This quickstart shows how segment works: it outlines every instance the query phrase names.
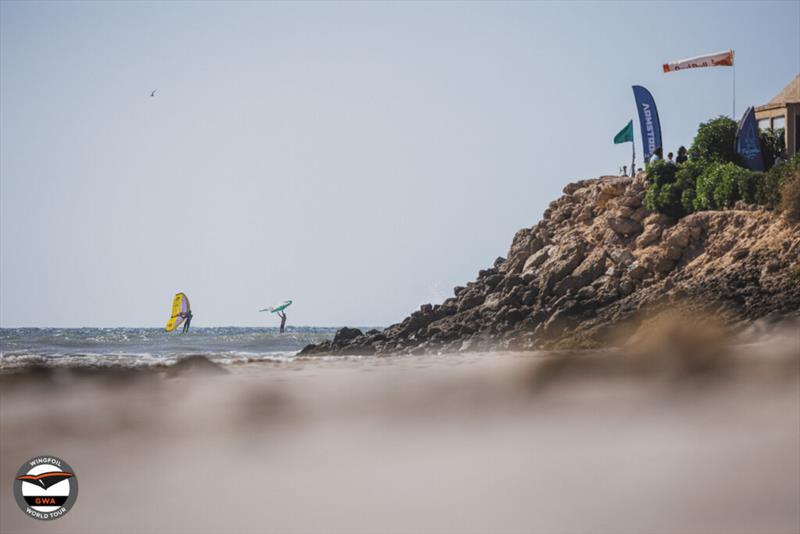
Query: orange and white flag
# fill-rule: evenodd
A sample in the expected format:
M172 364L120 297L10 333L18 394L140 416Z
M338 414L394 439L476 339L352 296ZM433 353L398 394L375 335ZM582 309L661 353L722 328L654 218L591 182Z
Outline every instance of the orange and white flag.
M727 66L733 66L734 54L733 50L726 51L712 54L704 55L663 64L663 70L665 73L687 69L704 67Z

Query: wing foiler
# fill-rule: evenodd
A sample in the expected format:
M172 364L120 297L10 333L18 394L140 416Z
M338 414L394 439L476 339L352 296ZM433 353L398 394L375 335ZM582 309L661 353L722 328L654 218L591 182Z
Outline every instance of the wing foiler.
M258 311L263 312L267 311L272 313L276 313L285 309L292 304L292 300L286 300L281 303L271 307L265 308Z
M172 306L171 316L167 323L165 328L168 333L174 330L183 323L190 309L190 304L187 296L182 292L176 294L173 299Z

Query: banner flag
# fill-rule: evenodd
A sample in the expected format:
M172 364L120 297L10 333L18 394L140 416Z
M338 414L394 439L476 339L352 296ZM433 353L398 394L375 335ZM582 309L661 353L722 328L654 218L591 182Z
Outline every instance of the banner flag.
M739 123L735 140L735 146L737 154L742 158L742 161L747 168L754 171L763 171L764 167L757 123L754 109L751 105L745 112Z
M627 142L634 142L633 121L631 120L614 138L614 143L619 144Z
M656 149L662 147L661 130L657 109L653 98L649 91L645 88L641 86L632 86L640 123L640 128L642 135L645 162L648 162Z
M666 73L680 70L705 67L726 66L733 66L734 62L734 50L727 50L727 51L704 55L663 64L663 72Z

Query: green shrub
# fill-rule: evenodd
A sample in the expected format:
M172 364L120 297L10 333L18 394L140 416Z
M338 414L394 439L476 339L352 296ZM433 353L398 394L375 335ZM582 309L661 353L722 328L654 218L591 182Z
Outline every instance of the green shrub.
M716 208L728 207L732 207L737 199L737 194L736 183L738 178L737 165L730 163L718 165L715 174L715 187L712 194Z
M758 185L756 196L756 202L771 209L777 208L780 198L780 186L785 174L786 167L785 163L780 165L774 166L764 174L764 179Z
M696 179L710 165L704 160L691 160L678 166L659 161L655 162L648 168L647 175L648 184L645 199L645 205L649 210L679 218L693 212L694 206Z
M717 207L714 195L718 183L721 179L721 174L719 170L720 164L716 163L710 166L697 178L696 187L696 196L693 207L696 211L716 209Z
M662 160L658 160L649 164L647 168L647 180L648 184L654 184L658 186L674 182L676 173L676 165L667 163Z
M760 131L759 136L765 169L769 170L773 165L778 156L782 154L785 146L785 130L781 128L776 130L770 129Z
M681 195L681 204L684 214L692 214L695 210L694 206L695 204L696 194L696 190L693 186L692 188L684 189Z
M690 183L694 185L698 176L700 176L709 166L711 164L704 160L690 160L677 167L676 176L676 181L682 183Z
M735 183L737 191L737 200L741 200L749 204L754 204L756 201L756 192L759 183L763 181L764 173L751 171L747 171L742 173L738 173L735 177Z
M694 200L696 196L696 186L697 178L705 171L709 164L704 160L689 160L678 167L675 181L680 191L681 204L684 214L691 214L694 210Z
M696 197L693 203L694 210L706 210L733 207L737 201L742 200L749 203L756 201L758 184L763 180L763 174L754 172L732 163L715 163L708 166L704 172L697 178L696 187Z
M794 173L800 172L800 154L796 154L787 162L779 163L771 168L764 175L763 179L757 184L756 197L756 202L769 208L773 209L778 207L781 197L781 189L782 185L787 178Z
M689 150L690 157L694 159L701 159L720 162L737 162L739 158L735 151L735 139L737 128L737 122L727 117L721 116L706 123L702 123Z
M749 204L757 203L770 208L780 208L791 220L800 221L800 154L794 156L789 162L773 164L783 148L783 130L763 131L759 133L767 173L754 172L738 165L739 159L735 151L736 122L726 117L719 117L701 125L689 151L690 160L678 166L659 161L654 162L648 166L645 205L648 210L679 218L698 210L711 210L733 207L739 199Z
M695 190L697 179L710 164L704 160L690 160L680 165L671 165L657 160L647 170L647 190L645 194L645 207L649 210L679 218L694 212Z
M681 202L681 192L676 183L667 183L660 186L656 184L651 184L647 189L645 196L645 205L648 210L669 215L678 218L686 215Z
M779 208L790 221L795 222L800 222L800 170L796 168L791 173L786 176L781 185L780 192L780 199Z

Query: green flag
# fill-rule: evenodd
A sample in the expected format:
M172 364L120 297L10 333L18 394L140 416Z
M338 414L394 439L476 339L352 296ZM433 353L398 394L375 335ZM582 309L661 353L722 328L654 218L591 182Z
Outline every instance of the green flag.
M634 141L633 123L632 119L614 138L614 143L617 144Z

